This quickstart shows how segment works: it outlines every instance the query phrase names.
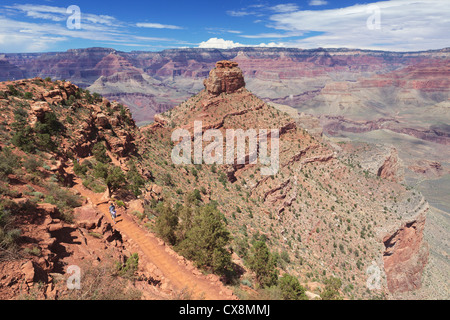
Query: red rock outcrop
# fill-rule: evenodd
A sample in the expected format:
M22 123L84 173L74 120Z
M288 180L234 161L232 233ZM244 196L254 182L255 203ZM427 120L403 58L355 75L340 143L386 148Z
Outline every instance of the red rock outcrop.
M416 219L405 223L394 233L385 237L383 241L386 249L383 255L384 267L387 278L387 282L388 288L391 293L415 290L421 287L422 274L425 266L428 260L428 248L423 238L423 232L425 224L425 214L421 213Z
M224 60L216 62L216 68L210 71L209 78L204 81L205 88L209 93L214 95L218 95L223 92L232 93L245 86L244 78L241 70L236 62Z
M41 100L43 100L47 102L52 105L56 105L61 102L67 100L71 95L75 95L78 89L77 87L70 82L65 82L60 86L56 89L49 91L44 92Z
M30 123L32 126L38 121L42 122L44 120L45 116L46 113L51 112L51 108L49 106L47 102L39 101L31 105Z
M397 149L393 148L390 155L386 158L382 166L378 168L377 176L393 181L398 182L398 168L399 170L398 156Z

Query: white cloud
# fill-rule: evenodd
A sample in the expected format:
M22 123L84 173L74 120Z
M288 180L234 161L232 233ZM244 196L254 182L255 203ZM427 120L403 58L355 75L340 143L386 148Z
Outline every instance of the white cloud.
M299 9L298 5L294 3L286 3L284 4L279 4L274 6L262 5L263 4L255 5L250 5L246 7L236 10L230 10L226 11L227 14L234 17L242 17L251 15L260 16L265 16L268 12L285 13L295 11Z
M136 23L137 28L138 27L147 28L166 29L183 29L182 27L173 25L169 25L157 23Z
M298 32L297 30L297 32L277 33L262 33L254 35L241 35L239 36L245 38L250 39L269 38L282 38L297 37L303 35L303 32Z
M66 41L69 39L61 33L59 34L42 34L35 28L34 24L20 22L8 19L4 17L0 16L0 51L15 52L39 52L46 51L57 43Z
M32 17L32 18L49 20L56 21L63 21L67 18L61 15L57 15L48 13L46 13L35 11L28 11L27 14L28 17Z
M254 12L248 12L244 10L240 10L236 11L237 10L229 10L228 9L227 14L234 17L241 17L249 15L254 14Z
M209 40L201 42L198 46L200 48L207 48L226 49L230 49L240 47L282 47L285 45L281 43L276 43L272 42L267 44L265 43L261 43L257 45L249 45L243 44L229 40L225 40L221 38L210 38Z
M65 21L69 15L67 12L67 8L63 7L59 7L43 5L25 4L17 4L10 6L6 6L4 7L14 11L23 12L29 17L37 19L51 20L56 22L61 21ZM99 15L88 13L83 12L83 8L81 8L82 14L82 18L84 23L100 24L111 26L119 24L118 20L111 16L105 15Z
M38 52L54 50L63 43L70 45L70 41L78 40L89 41L95 46L108 46L112 44L127 47L157 48L162 43L183 44L186 42L174 39L142 36L138 34L132 34L129 28L137 25L121 21L112 16L95 14L83 11L84 7L80 7L81 11L81 29L69 29L65 23L72 13L68 13L66 8L54 6L27 4L16 4L5 6L0 5L0 11L8 16L0 16L0 52L6 53L19 52ZM156 23L142 23L141 27L181 29L181 27ZM164 48L169 47L165 44Z
M245 45L235 42L231 40L225 40L221 38L211 38L206 41L201 42L198 47L201 48L211 48L224 49L228 49L238 47L244 47Z
M288 4L281 4L271 7L270 9L276 12L282 13L295 11L298 10L298 6L296 4L290 3L286 3Z
M171 39L156 37L146 37L130 34L121 22L112 17L107 16L82 13L81 29L69 29L64 22L60 22L52 18L45 22L27 22L14 19L4 16L0 16L0 51L5 53L20 52L39 52L52 50L62 43L79 39L98 42L98 46L113 44L124 46L128 43L142 43L143 48L151 41L157 42L166 41L175 41ZM48 7L40 9L55 12L60 8L54 7L50 9Z
M450 46L450 39L448 35L450 28L450 8L448 1L436 0L393 0L389 1L381 1L376 3L352 6L344 8L313 11L309 10L278 14L274 14L269 18L272 22L268 27L289 32L316 32L318 35L290 42L285 45L296 47L308 48L325 47L341 47L407 51L437 49ZM378 14L380 18L380 28L368 28L368 22L372 23L371 17Z
M311 0L310 2L309 0L309 5L312 6L319 6L328 4L328 2L324 0Z
M242 32L243 31L236 30L232 30L223 28L215 27L208 27L204 29L206 29L208 33L213 34L221 34L228 33L237 34L241 34Z

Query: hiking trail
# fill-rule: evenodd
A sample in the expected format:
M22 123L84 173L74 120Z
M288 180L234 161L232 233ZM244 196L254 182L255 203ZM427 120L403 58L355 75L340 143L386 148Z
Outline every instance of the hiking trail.
M231 290L225 287L221 282L216 280L212 275L205 275L199 270L188 266L179 262L183 259L171 250L167 250L167 246L152 233L143 229L126 213L117 213L115 226L109 212L109 199L105 199L102 194L95 193L82 185L81 179L75 176L73 189L77 190L81 195L89 200L104 216L111 225L138 246L140 250L145 256L143 260L148 262L157 267L162 274L165 280L178 292L185 292L189 294L191 299L200 300L200 299L211 300L225 300L236 299Z

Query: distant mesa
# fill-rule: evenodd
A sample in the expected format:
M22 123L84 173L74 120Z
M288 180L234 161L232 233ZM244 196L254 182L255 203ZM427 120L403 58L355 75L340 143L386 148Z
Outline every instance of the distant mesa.
M245 83L242 71L238 66L238 62L224 60L216 62L216 67L209 72L209 78L204 80L204 85L209 94L218 95L224 92L227 93L233 93L240 89L240 88L245 87Z

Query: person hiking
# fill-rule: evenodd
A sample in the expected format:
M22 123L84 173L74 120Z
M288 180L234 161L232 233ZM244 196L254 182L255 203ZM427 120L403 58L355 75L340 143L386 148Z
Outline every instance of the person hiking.
M109 210L114 223L115 224L116 224L116 220L115 222L116 216L116 211L115 207L113 203L110 203L110 205Z

